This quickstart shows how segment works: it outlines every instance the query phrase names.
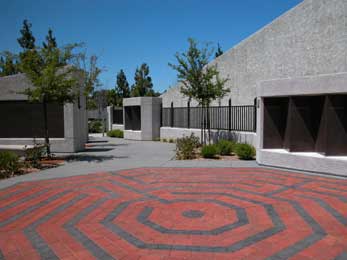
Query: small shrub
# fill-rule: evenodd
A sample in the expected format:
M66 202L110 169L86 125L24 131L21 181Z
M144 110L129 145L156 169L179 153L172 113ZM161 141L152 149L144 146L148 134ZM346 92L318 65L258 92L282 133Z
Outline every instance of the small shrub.
M235 151L238 157L242 160L250 160L254 159L255 155L256 155L256 151L254 147L248 144L244 143L240 144L237 144L236 147Z
M103 131L103 122L102 124L101 120L93 120L88 123L89 133L102 133Z
M164 138L163 137L162 142L167 142L167 140L168 139Z
M124 138L124 133L123 131L119 129L114 129L116 130L112 130L107 132L107 136L111 137L120 138Z
M7 178L12 176L17 173L20 173L21 164L19 161L19 157L13 152L7 151L3 151L5 152L0 152L0 177L3 178Z
M170 138L169 141L169 143L174 143L176 141L174 139Z
M234 142L226 140L221 140L217 143L218 153L221 155L230 155L234 152L233 151L235 144Z
M201 151L201 155L205 158L216 158L216 156L218 153L218 149L217 145L213 144L214 145L206 145L202 147Z
M194 159L196 156L195 150L199 147L200 143L199 142L199 138L194 136L194 134L189 135L191 136L187 136L182 138L178 138L176 141L176 158L179 160L185 160Z
M32 148L27 148L25 151L25 161L29 162L32 167L38 168L41 166L40 161L44 156L46 153L46 147L45 145L35 144L36 145Z

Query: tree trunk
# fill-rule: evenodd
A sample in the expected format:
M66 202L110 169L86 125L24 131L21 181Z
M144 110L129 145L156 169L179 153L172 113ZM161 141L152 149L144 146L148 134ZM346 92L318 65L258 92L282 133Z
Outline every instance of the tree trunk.
M48 126L48 122L47 105L47 101L45 97L44 97L43 101L43 105L44 123L44 132L45 144L47 151L47 156L49 156L51 155L50 148L49 137Z
M201 141L200 139L201 143L202 145L203 143L203 131L204 117L203 109L203 105L201 103Z

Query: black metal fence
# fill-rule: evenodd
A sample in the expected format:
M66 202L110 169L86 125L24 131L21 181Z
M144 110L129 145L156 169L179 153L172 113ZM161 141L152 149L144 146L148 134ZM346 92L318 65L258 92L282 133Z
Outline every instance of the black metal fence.
M245 105L243 106L215 106L209 108L210 125L211 129L235 131L256 132L256 106L252 105ZM207 117L203 118L203 107L191 107L180 107L176 108L172 107L162 109L162 126L166 127L189 128L201 128L204 122L206 128L207 126Z
M113 122L114 124L118 124L122 125L123 123L123 107L115 107L113 111Z

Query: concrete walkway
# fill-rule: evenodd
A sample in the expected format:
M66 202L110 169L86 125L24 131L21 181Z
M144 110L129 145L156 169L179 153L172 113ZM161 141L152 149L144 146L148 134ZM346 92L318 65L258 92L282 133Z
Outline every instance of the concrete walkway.
M200 161L196 160L192 161L179 161L175 160L175 144L158 142L145 141L134 141L114 138L102 137L91 137L86 151L72 155L72 159L62 166L55 168L41 171L38 173L34 173L3 180L0 181L0 189L4 188L17 183L25 181L31 181L88 174L98 172L104 172L143 167L218 167L257 167L256 161L220 161L212 160Z

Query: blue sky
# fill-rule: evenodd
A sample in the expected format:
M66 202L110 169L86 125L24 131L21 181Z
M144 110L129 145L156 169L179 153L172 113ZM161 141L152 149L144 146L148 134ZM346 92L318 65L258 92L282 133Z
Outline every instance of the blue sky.
M41 43L47 33L48 27L52 28L59 44L82 42L86 43L89 54L96 54L99 58L100 66L106 68L100 77L104 88L114 88L116 75L121 68L125 71L129 82L133 84L133 77L136 67L145 62L149 65L154 86L157 91L163 91L177 82L176 73L166 64L175 62L174 55L177 51L182 52L187 48L187 38L192 37L201 42L219 43L225 52L236 44L297 4L302 0L177 0L62 0L58 1L46 0L0 0L0 17L1 31L0 50L19 51L17 40L23 19L28 19L33 25L32 29L38 43Z

